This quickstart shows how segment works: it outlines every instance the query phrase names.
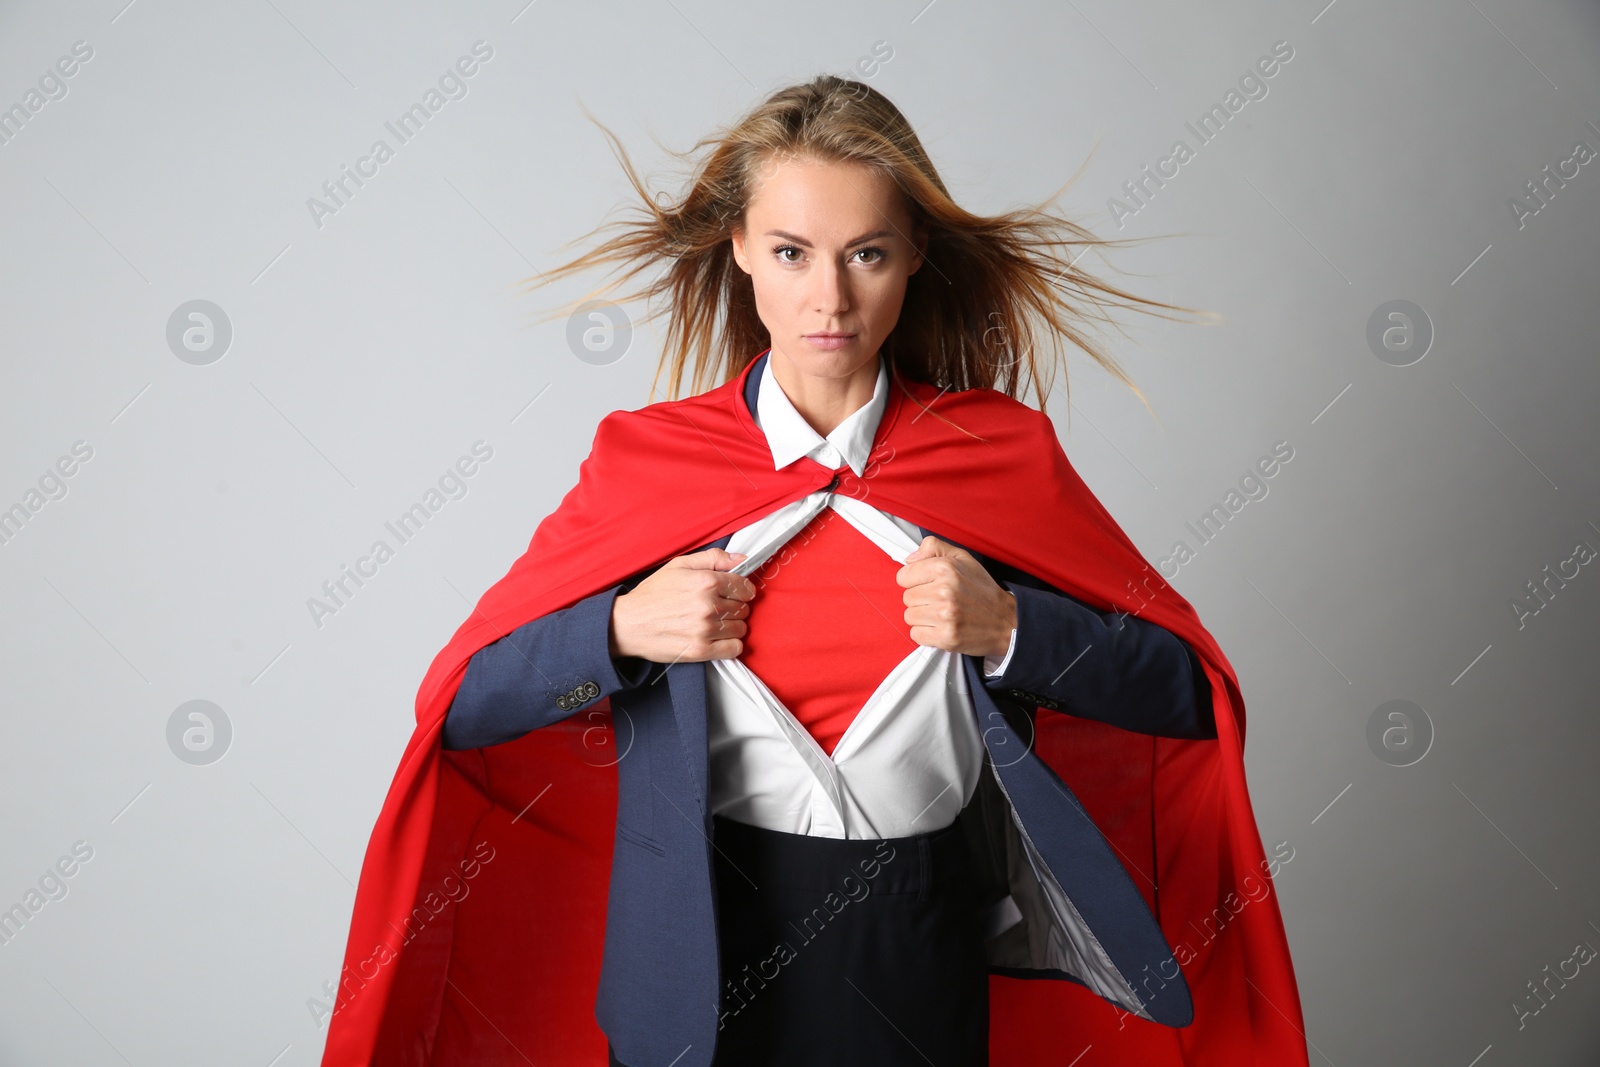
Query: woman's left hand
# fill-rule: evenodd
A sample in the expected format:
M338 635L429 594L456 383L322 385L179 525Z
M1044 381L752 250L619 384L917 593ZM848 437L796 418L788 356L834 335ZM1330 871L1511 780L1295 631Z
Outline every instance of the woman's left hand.
M1010 646L1011 631L1016 625L1015 596L998 584L971 554L930 534L908 558L895 580L906 589L904 621L911 626L910 637L918 644L964 654L1002 657Z

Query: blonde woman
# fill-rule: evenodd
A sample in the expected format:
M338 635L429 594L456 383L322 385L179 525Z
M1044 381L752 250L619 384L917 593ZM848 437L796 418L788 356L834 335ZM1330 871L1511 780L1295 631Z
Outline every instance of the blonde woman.
M978 217L955 205L903 114L869 85L827 76L780 91L714 137L680 201L657 202L621 158L646 207L641 219L545 279L607 263L663 270L642 295L666 300L668 400L604 418L576 485L436 658L417 696L418 725L371 837L324 1064L951 1064L1066 1062L1089 1046L1087 1064L1305 1064L1295 979L1242 771L1243 705L1233 670L1188 603L1152 570L1069 465L1044 406L1042 378L1067 340L1127 380L1083 328L1115 308L1183 310L1123 292L1074 266L1093 235L1042 210ZM1039 409L1014 399L1024 372L1033 380Z

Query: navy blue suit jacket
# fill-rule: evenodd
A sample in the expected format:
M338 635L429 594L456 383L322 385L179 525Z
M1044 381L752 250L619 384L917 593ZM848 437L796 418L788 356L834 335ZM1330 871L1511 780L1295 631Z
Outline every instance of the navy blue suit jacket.
M1002 674L984 679L981 656L962 656L987 757L978 789L962 814L986 902L1005 910L1013 925L989 941L991 973L1079 981L1133 1013L1170 1026L1185 1026L1193 1015L1189 995L1159 927L1122 866L1069 789L1032 750L1031 704L1150 734L1192 738L1215 737L1209 688L1193 650L1173 633L1136 616L1101 612L1032 576L973 552L994 577L1017 597L1017 637L1011 660ZM619 747L617 821L596 1017L620 1060L634 1066L710 1064L721 1010L707 787L706 686L704 662L660 663L608 654L612 601L648 576L652 569L524 625L473 655L443 726L443 747L461 749L504 743L610 698ZM761 367L748 375L745 401L754 412ZM704 547L725 547L731 533Z

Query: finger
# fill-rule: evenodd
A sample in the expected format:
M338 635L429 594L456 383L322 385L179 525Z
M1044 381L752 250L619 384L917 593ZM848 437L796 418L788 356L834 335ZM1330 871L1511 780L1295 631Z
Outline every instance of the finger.
M919 565L925 561L918 559L909 559L896 573L896 583L908 589L928 581L931 577L926 567Z
M949 542L941 540L933 535L928 535L917 550L917 558L921 560L937 558L946 558L957 559L971 556L967 551Z
M746 558L745 553L730 553L720 548L713 547L697 553L676 557L671 562L683 567L694 569L729 570Z
M743 620L748 608L741 603L727 602L731 606L726 610L713 610L701 616L693 630L709 640L713 640L733 636L743 636L743 629L748 624Z
M753 582L746 576L728 572L722 572L717 575L716 594L722 598L743 601L753 600L757 591Z
M745 622L735 619L717 619L711 625L705 639L709 649L708 658L735 658L743 652L743 640L747 635L749 629Z
M940 556L929 556L907 563L896 573L896 580L902 587L909 588L929 583L937 580L947 573L947 565L940 565Z

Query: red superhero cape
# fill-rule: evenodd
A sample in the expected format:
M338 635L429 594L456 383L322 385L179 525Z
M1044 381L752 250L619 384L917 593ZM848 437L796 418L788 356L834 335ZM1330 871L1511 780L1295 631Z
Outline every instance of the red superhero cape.
M441 726L471 655L513 629L739 528L827 484L834 473L807 457L774 472L767 442L742 399L749 365L732 380L701 395L609 414L601 421L576 485L538 526L526 551L483 596L430 666L415 700L416 725L377 820L364 859L323 1065L607 1064L606 1041L594 1018L616 808L615 744L607 702L506 744L460 752L440 748ZM1211 741L1156 738L1046 709L1037 712L1035 749L1083 803L1154 910L1192 993L1195 1021L1179 1030L1138 1019L1072 981L991 976L991 1050L994 1067L1068 1061L1089 1046L1078 1065L1137 1064L1143 1067L1295 1067L1308 1063L1297 986L1264 851L1250 805L1242 757L1246 713L1234 670L1189 603L1153 570L1070 465L1048 416L992 389L944 392L920 383L894 382L863 477L843 469L840 488L956 543L1032 574L1103 610L1126 610L1178 634L1197 652L1211 687L1218 737Z

